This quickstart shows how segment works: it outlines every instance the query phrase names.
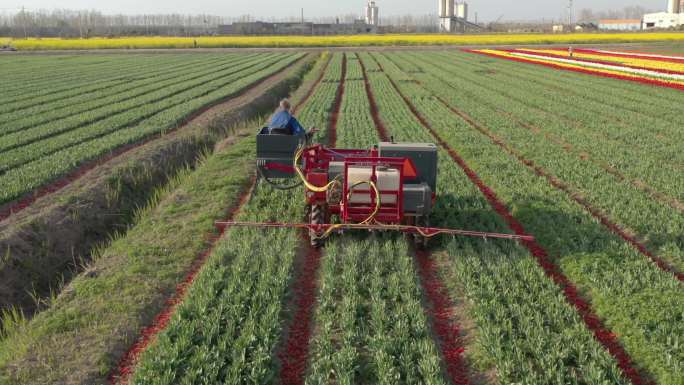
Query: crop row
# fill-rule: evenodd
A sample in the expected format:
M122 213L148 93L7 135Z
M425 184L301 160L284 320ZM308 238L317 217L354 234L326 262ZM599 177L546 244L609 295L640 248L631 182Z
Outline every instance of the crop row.
M185 71L175 72L171 71L171 76L160 79L155 79L148 85L141 84L137 87L126 90L120 95L109 97L110 93L94 95L92 101L83 103L73 112L69 110L65 118L52 117L43 124L32 127L23 127L15 122L11 123L7 126L7 134L0 137L0 149L6 150L37 142L38 140L56 137L57 135L90 125L114 116L118 114L122 114L148 103L155 103L179 94L194 87L222 77L249 71L256 65L273 60L275 57L258 57L243 61L239 60L225 64L197 68L196 72L189 74Z
M550 281L521 247L509 243L472 241L458 238L448 243L448 254L438 258L452 269L464 269L468 260L459 257L466 253L477 269L477 275L456 277L464 280L447 281L461 289L484 283L487 274L492 274L488 279L505 281L518 278L517 287L487 292L485 297L466 290L466 295L474 310L473 317L478 324L477 341L467 352L475 367L485 371L494 365L503 383L544 383L546 379L553 378L560 382L569 382L578 375L622 383L615 363L593 338L573 309L564 300L559 288ZM440 150L438 199L432 224L450 227L505 232L505 225L488 206L482 195L460 170L444 150ZM397 141L435 142L435 138L429 133L398 94L384 73L369 74L380 107L380 113ZM433 105L429 93L412 88L408 94L418 111L425 113L425 108ZM393 69L386 59L380 58L384 70L399 78L405 75ZM550 352L559 362L578 363L565 366L549 365ZM445 116L444 111L429 111L432 117ZM478 317L478 313L487 314L496 311L496 317ZM499 269L488 271L486 265L494 262ZM403 87L412 83L395 80ZM560 345L565 345L566 349L556 350ZM546 326L539 329L540 320ZM441 121L440 126L449 123ZM435 251L437 255L446 253Z
M278 63L262 63L254 67L251 71L240 76L231 76L198 86L182 94L171 102L163 102L165 110L156 110L154 105L141 106L140 113L148 115L136 116L131 115L128 125L113 132L106 134L108 127L103 127L104 133L97 134L94 139L85 141L93 133L87 133L79 143L13 169L0 176L0 183L5 186L0 197L0 202L6 202L16 198L72 170L83 162L97 157L120 146L136 142L153 134L160 133L173 128L192 112L233 95L251 84L282 70L303 56L300 54L284 56ZM74 141L70 136L66 141Z
M232 229L228 231L191 288L186 299L172 318L168 326L141 357L132 381L142 384L203 381L210 383L226 382L231 383L245 382L262 383L273 381L279 371L274 353L281 344L282 327L293 314L284 306L290 293L289 285L296 274L296 258L301 242L297 232L290 230ZM261 185L239 215L240 220L269 221L273 220L297 222L305 215L298 193L277 191ZM337 87L327 87L331 83L323 82L301 111L301 116L310 116L318 125L326 122L334 101ZM340 55L336 55L327 69L331 72L341 71Z
M135 76L135 68L153 67L158 58L153 55L135 55L131 56L121 55L96 55L94 56L69 56L65 57L57 56L33 57L21 64L24 69L23 73L14 77L22 82L9 84L8 94L1 97L6 98L11 96L19 100L28 100L27 95L22 91L27 88L42 96L75 90L67 87L67 83L82 86L105 79L111 80L122 79L128 79ZM170 63L190 59L181 55L169 55L168 59ZM118 68L127 68L129 72L118 72ZM72 71L76 67L81 71Z
M177 310L168 327L142 356L132 381L138 384L198 383L262 383L274 377L276 372L271 359L273 351L280 338L281 313L300 239L294 231L247 229L230 230L196 280L186 299ZM303 216L303 206L295 204L294 197L285 192L261 189L238 217L239 220L266 221L275 219L293 221Z
M105 90L98 90L91 92L87 92L68 98L61 99L50 103L45 103L3 115L3 124L0 128L1 132L7 132L23 130L43 123L92 110L93 109L125 98L127 91L186 73L211 66L215 66L226 61L230 62L236 59L218 58L211 60L202 59L171 62L165 62L157 68L139 68L136 72L136 77L116 86L109 87Z
M660 384L680 384L683 355L681 344L675 336L682 336L682 286L670 274L660 271L645 258L597 222L565 192L557 190L525 165L504 152L488 138L432 97L433 91L460 108L470 106L442 82L431 82L427 90L414 83L400 83L402 87L448 144L459 151L486 183L495 190L529 232L537 237L538 242L555 256L564 274L592 299L592 306L597 314L616 335L637 364L645 368ZM505 126L505 120L485 111L471 110L472 118L491 127ZM428 75L415 74L421 79L430 80ZM428 72L439 72L435 67Z
M316 325L305 383L318 384L336 383L343 384L370 383L412 383L443 384L439 358L435 345L430 336L426 317L421 307L421 295L417 285L415 268L406 243L401 237L363 237L348 239L354 234L331 240L324 254L319 285L320 289L315 317ZM338 146L345 148L366 148L378 140L366 92L362 68L356 55L348 55L347 75L338 126Z
M117 357L133 343L139 332L152 319L154 314L171 295L208 243L207 234L213 235L214 221L224 219L226 209L236 205L252 175L254 140L241 140L236 144L218 152L198 164L197 169L181 172L165 190L159 192L155 198L155 204L139 213L139 219L125 236L118 237L95 257L88 267L91 274L83 274L75 278L49 306L32 319L0 334L0 384L73 383L105 383L107 374L116 364ZM226 172L227 166L233 172Z
M30 80L21 86L15 95L8 94L0 109L0 113L5 113L25 108L39 105L78 95L89 90L102 89L107 84L120 84L135 78L135 71L144 68L156 66L153 57L134 58L120 62L116 59L106 65L89 69L78 66L72 67L65 67L69 74L65 75L59 74L36 79L35 84ZM72 70L77 67L81 72Z
M669 159L682 161L681 154L677 152L673 141L682 138L681 133L674 128L684 122L676 112L678 102L682 97L681 91L672 94L644 96L634 91L621 92L605 87L587 90L590 86L582 84L581 88L577 87L574 79L570 81L553 72L543 77L529 68L511 63L495 63L483 66L472 59L468 60L462 54L439 58L443 62L457 63L481 69L482 73L499 79L506 84L511 86L507 89L513 90L523 82L532 89L536 89L533 106L546 107L555 115L568 122L579 120L595 135L602 135L613 141L618 141L628 148L639 146L649 155L656 155L662 152ZM625 95L637 95L639 99L632 102L615 103L614 100L626 99ZM618 93L615 98L602 98L598 95L608 94ZM657 107L650 106L656 100L663 100L662 106ZM542 95L546 96L549 106L540 103ZM561 105L565 106L566 110L560 109ZM528 105L530 101L523 99ZM487 69L494 72L486 73ZM672 141L664 140L669 137Z
M89 71L93 68L92 63L99 63L98 68L106 68L110 67L112 63L105 65L100 64L102 58L89 58L85 60L65 60L65 57L55 57L51 58L45 57L26 60L17 60L17 57L12 58L8 57L5 61L8 68L7 75L14 79L18 80L21 82L7 84L7 94L2 96L3 100L10 100L10 97L21 97L24 87L28 87L32 89L38 89L40 83L51 85L57 84L51 82L60 78L70 79L77 82L78 76L69 70L74 67L82 68L85 76L92 75ZM10 71L12 64L20 67L21 71ZM27 99L25 93L22 99Z
M245 121L231 142L225 143L211 157L199 162L196 169L181 172L168 187L156 194L148 209L140 212L134 226L99 253L88 267L89 273L77 277L46 310L41 312L33 319L4 334L7 330L0 330L0 384L66 383L105 383L109 371L116 367L118 358L137 338L145 325L143 340L153 335L154 331L167 321L170 307L163 301L177 302L207 256L206 247L215 243L214 221L224 219L228 208L229 219L239 206L238 201L247 197L246 188L253 175L255 139L244 137L245 130L254 130ZM296 65L301 70L287 77L300 76L305 66ZM139 349L145 345L136 343L132 348ZM269 246L268 238L259 247ZM157 318L153 315L161 310Z
M48 126L26 131L27 145L11 149L0 154L0 172L5 172L69 147L80 144L118 130L127 128L185 102L219 89L243 77L277 63L286 56L270 58L264 62L257 60L234 67L220 68L216 71L210 70L206 75L189 77L179 84L152 92L140 98L121 103L112 107L105 107L104 117L95 112L92 119L87 113L85 117L75 116L70 124L58 121ZM81 120L88 122L92 120L93 124L80 125ZM19 136L25 134L20 131ZM42 140L36 139L46 137Z
M675 113L678 99L681 98L681 92L669 92L660 88L655 95L649 87L637 86L640 90L630 88L622 89L623 85L619 82L589 77L584 77L542 68L530 68L513 63L491 59L485 62L473 59L460 53L455 55L435 55L441 62L460 63L473 67L474 71L466 75L476 74L495 77L507 82L524 82L538 90L541 85L544 92L552 91L568 96L568 102L572 107L582 106L581 110L595 113L592 118L606 120L613 126L622 126L631 130L639 129L642 137L636 138L624 135L624 139L631 139L624 144L633 146L635 141L652 140L658 134L680 134L667 125L667 121L681 122L682 118ZM631 119L625 119L626 112L642 119L656 119L658 130L647 130L637 125L630 127ZM583 115L570 114L560 113L561 119L583 118ZM609 133L616 138L620 138L621 131L615 130ZM614 94L614 98L601 97L607 93ZM582 105L582 100L593 102ZM668 144L661 141L660 145ZM544 76L539 76L541 70ZM595 130L599 133L603 130Z
M562 180L566 180L592 204L605 211L623 226L627 226L646 240L649 247L678 267L680 271L684 268L684 242L678 235L684 233L684 214L678 207L678 198L670 196L647 183L649 170L632 177L619 175L620 160L629 158L633 163L644 162L644 157L634 157L633 153L621 156L614 152L611 161L600 159L596 162L586 162L592 155L581 153L597 154L602 152L603 142L590 141L542 115L511 100L504 102L508 90L496 92L447 80L459 75L449 67L442 66L437 76L424 77L433 84L452 84L452 90L459 89L461 94L448 93L463 110L478 111L479 116L498 122L490 125L495 133L500 135L527 157L552 171ZM520 124L520 120L530 122L542 132L552 130L553 135L563 135L562 140L579 149L568 153L567 148L548 140L548 136L536 135L529 127ZM667 185L676 185L679 179L675 174L663 175ZM492 116L491 111L501 111L498 117ZM429 67L436 71L439 67ZM478 84L487 84L481 80ZM446 97L447 91L441 94Z

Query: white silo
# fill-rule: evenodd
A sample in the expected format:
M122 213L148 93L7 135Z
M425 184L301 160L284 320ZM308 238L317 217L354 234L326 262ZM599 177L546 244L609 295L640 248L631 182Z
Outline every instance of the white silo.
M678 0L668 0L668 6L667 13L672 14L676 14L680 12L680 1Z
M369 1L365 9L365 16L366 24L372 25L375 26L379 25L379 8L376 4L375 1Z
M454 0L439 0L439 18L440 32L444 32L449 33L453 32L453 28L454 24L453 20L454 16Z
M468 4L464 2L462 3L458 3L456 6L456 17L461 18L459 19L467 20L468 18Z
M454 18L454 1L456 0L447 0L446 3L446 17L452 18L453 16Z
M448 0L438 0L439 6L439 12L438 14L440 18L442 18L446 17L446 5Z

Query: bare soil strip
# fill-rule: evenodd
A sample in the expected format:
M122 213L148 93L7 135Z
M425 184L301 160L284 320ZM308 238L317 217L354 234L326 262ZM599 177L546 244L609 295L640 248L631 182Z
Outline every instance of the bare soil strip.
M299 385L304 384L304 377L306 370L313 324L313 315L316 303L317 277L322 258L321 251L310 246L307 234L302 231L302 240L305 256L296 277L293 281L290 290L294 297L291 308L294 315L288 326L284 329L283 334L286 338L283 347L277 355L281 364L279 376L281 385Z
M445 285L438 273L431 251L420 251L414 249L413 251L420 279L420 286L427 303L426 313L430 322L430 327L435 338L450 382L455 385L472 385L468 365L464 356L465 348L460 336L461 332L453 311L454 305L449 296ZM389 134L380 116L363 61L359 58L364 78L365 85L371 107L371 114L380 137L385 141L390 140ZM380 64L376 62L381 71L384 72ZM398 94L405 99L403 95L397 90ZM413 107L409 105L413 113Z
M549 256L546 250L541 247L536 241L522 241L523 245L527 248L548 277L554 281L563 292L568 302L573 305L582 318L587 328L592 331L595 337L616 360L623 374L627 378L635 385L642 385L651 384L646 378L644 374L639 371L629 355L620 344L615 334L611 332L591 309L590 303L582 296L574 285L562 272ZM415 107L409 99L402 93L394 80L388 77L397 93L402 97L415 116L432 135L438 143L442 147L448 152L454 162L460 166L471 181L485 196L492 207L506 222L517 235L528 235L521 224L510 212L504 203L498 198L493 190L483 182L480 178L448 143L444 140L440 136Z
M473 383L469 377L469 368L464 357L465 347L461 338L461 328L455 321L454 304L450 298L445 284L439 276L436 262L429 251L415 251L421 287L428 301L429 313L433 331L438 337L438 341L449 378L454 385L468 385Z
M294 316L285 327L283 331L284 343L278 355L281 364L279 378L282 385L303 385L309 353L311 336L313 329L312 323L316 304L317 278L322 256L320 250L311 247L308 237L303 231L302 235L303 249L306 255L297 276L293 281L290 291L294 295L291 309ZM331 147L336 145L336 132L341 104L344 93L344 85L346 78L346 54L343 54L341 76L333 106L328 123L328 140ZM307 96L298 106L302 106L320 82L320 77ZM322 73L324 74L327 68L327 63Z

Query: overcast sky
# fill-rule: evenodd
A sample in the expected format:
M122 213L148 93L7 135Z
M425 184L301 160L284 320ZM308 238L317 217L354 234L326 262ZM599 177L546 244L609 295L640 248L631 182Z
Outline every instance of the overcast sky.
M298 16L301 8L305 8L305 17L332 16L354 13L361 13L366 0L225 0L221 1L213 0L112 0L108 1L80 0L3 0L0 9L24 6L31 9L45 8L86 9L95 9L107 13L139 14L144 13L187 13L198 14L205 13L220 16L230 16L251 15L257 18ZM471 19L476 11L482 21L495 19L502 15L508 20L526 20L546 18L558 18L565 14L569 0L469 0ZM380 15L425 14L437 12L437 1L413 0L376 0L380 8ZM575 0L575 9L592 8L596 10L617 9L630 5L640 5L646 8L663 11L666 7L667 0Z

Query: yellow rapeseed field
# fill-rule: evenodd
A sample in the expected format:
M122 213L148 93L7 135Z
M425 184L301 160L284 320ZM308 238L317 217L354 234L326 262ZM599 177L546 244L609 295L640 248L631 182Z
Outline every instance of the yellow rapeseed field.
M326 36L227 36L205 37L134 37L112 38L70 39L44 38L40 39L12 40L11 45L20 50L98 49L137 48L192 48L196 47L207 48L230 47L331 47L443 45L495 45L518 44L564 44L675 41L684 41L684 33L666 32L668 33L593 33L571 34L512 34L468 35L348 35Z

